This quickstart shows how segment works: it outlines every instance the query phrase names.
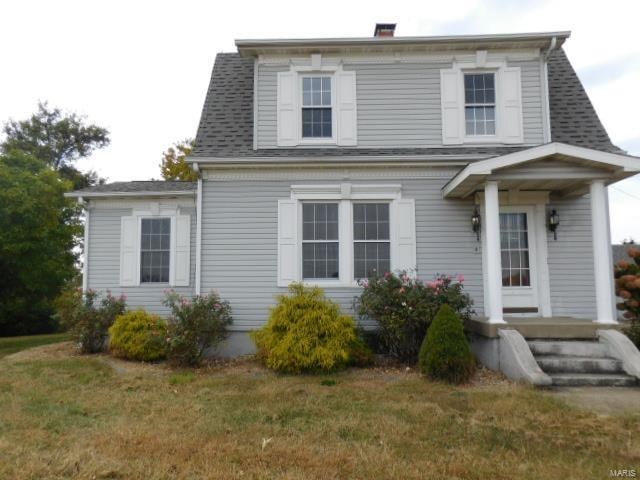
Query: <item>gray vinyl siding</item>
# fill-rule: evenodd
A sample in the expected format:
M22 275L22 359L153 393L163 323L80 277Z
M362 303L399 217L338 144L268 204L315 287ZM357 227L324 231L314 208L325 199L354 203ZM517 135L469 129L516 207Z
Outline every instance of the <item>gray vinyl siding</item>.
M559 212L561 221L557 231L557 240L553 241L553 234L547 233L548 245L548 258L550 277L551 306L553 315L562 316L571 316L595 319L596 306L595 298L594 268L591 225L590 198L585 196L577 199L552 201L550 207L556 208Z
M277 200L289 198L291 183L327 183L327 180L308 181L302 175L297 179L270 181L203 181L202 258L202 291L217 290L232 304L234 320L233 330L248 330L257 328L264 324L277 294L284 293L287 289L277 287ZM443 201L440 190L448 178L394 179L402 184L403 197L416 199L416 230L418 274L422 280L429 280L437 273L464 274L466 290L473 296L478 312L482 312L482 279L480 246L471 230L469 219L473 209L471 201ZM345 312L353 314L352 305L354 297L360 292L358 288L325 288L328 297L340 303ZM367 179L366 184L376 183Z
M104 293L109 290L115 295L125 294L127 298L127 305L131 308L141 308L153 313L164 314L169 312L161 303L168 285L147 285L119 287L121 217L132 215L132 209L124 208L109 209L95 209L91 211L89 222L88 288ZM188 296L192 296L195 276L195 239L196 221L195 208L182 208L183 213L191 215L190 279L190 287L174 287L176 292Z
M451 68L451 63L406 63L388 64L345 64L343 69L356 71L357 93L358 147L430 147L442 145L440 86L440 69ZM540 63L538 59L508 63L521 68L523 122L524 142L528 144L543 144L543 114ZM288 70L286 66L258 65L258 85L257 126L258 148L277 148L276 114L277 72Z

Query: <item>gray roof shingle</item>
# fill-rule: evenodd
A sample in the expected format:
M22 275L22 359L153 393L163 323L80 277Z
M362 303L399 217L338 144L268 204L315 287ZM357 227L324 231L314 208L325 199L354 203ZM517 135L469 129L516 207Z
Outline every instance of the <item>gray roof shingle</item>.
M551 54L548 62L550 115L552 140L558 142L615 153L622 153L621 149L613 145L572 65L563 49L558 49Z
M191 157L291 157L351 156L418 155L454 155L458 154L497 155L522 149L524 147L463 147L441 148L368 148L266 149L253 150L253 93L254 61L250 58L242 58L236 53L219 53L216 58L196 137L196 145ZM561 48L551 54L548 67L549 78L551 125L552 140L564 143L611 152L621 152L611 142L570 62Z
M94 186L72 192L74 196L82 196L88 194L125 194L129 193L136 194L142 193L153 194L153 193L164 194L176 192L195 192L197 186L197 182L179 181L159 181L154 180L150 181L113 182Z

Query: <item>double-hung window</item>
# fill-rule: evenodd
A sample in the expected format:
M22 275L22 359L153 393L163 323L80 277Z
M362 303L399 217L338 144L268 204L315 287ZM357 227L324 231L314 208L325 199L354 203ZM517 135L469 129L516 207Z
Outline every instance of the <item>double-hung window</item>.
M171 235L171 218L141 218L140 269L140 283L169 283L170 267Z
M303 233L302 238L302 267L303 279L339 279L339 242L338 203L302 203L302 212Z
M390 263L390 236L389 203L353 203L353 210L354 267L354 278L359 279L367 278L377 275L382 275L391 270Z
M496 98L495 73L464 73L465 123L466 136L487 136L496 134Z
M304 76L302 80L302 138L332 138L332 101L331 80L331 76Z

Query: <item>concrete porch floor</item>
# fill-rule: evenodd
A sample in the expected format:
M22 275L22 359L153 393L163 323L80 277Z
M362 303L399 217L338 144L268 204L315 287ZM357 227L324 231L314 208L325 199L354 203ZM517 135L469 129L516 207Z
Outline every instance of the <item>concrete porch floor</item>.
M489 338L498 338L498 329L513 329L517 331L526 339L544 338L551 339L596 339L596 330L611 329L620 330L621 324L604 324L596 323L592 320L572 317L504 317L505 323L501 324L489 323L485 317L475 317L465 323L466 328L471 332Z

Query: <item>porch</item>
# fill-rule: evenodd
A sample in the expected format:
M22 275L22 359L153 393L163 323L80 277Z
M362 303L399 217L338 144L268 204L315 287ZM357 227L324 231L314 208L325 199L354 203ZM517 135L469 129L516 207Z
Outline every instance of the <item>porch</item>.
M489 322L487 318L477 317L471 319L465 323L466 329L471 333L488 338L499 338L498 329L505 329L517 330L525 339L544 339L548 338L559 339L587 339L592 340L597 339L597 330L610 329L617 330L621 329L621 324L601 324L589 319L583 319L571 317L504 317L504 323Z
M594 338L596 330L617 326L612 263L607 186L640 172L640 158L588 149L559 143L552 143L469 164L443 187L443 197L451 199L473 198L477 207L471 220L481 243L484 302L484 316L469 323L470 330L490 338L496 338L499 329L515 329L528 338ZM562 235L562 212L557 212L554 206L569 199L577 199L589 195L587 212L591 228L583 240L590 247L587 251L592 258L585 258L583 262L592 262L592 283L589 291L595 301L591 307L572 318L573 311L554 311L552 307L548 251L557 234ZM567 263L565 268L572 273L576 265Z

